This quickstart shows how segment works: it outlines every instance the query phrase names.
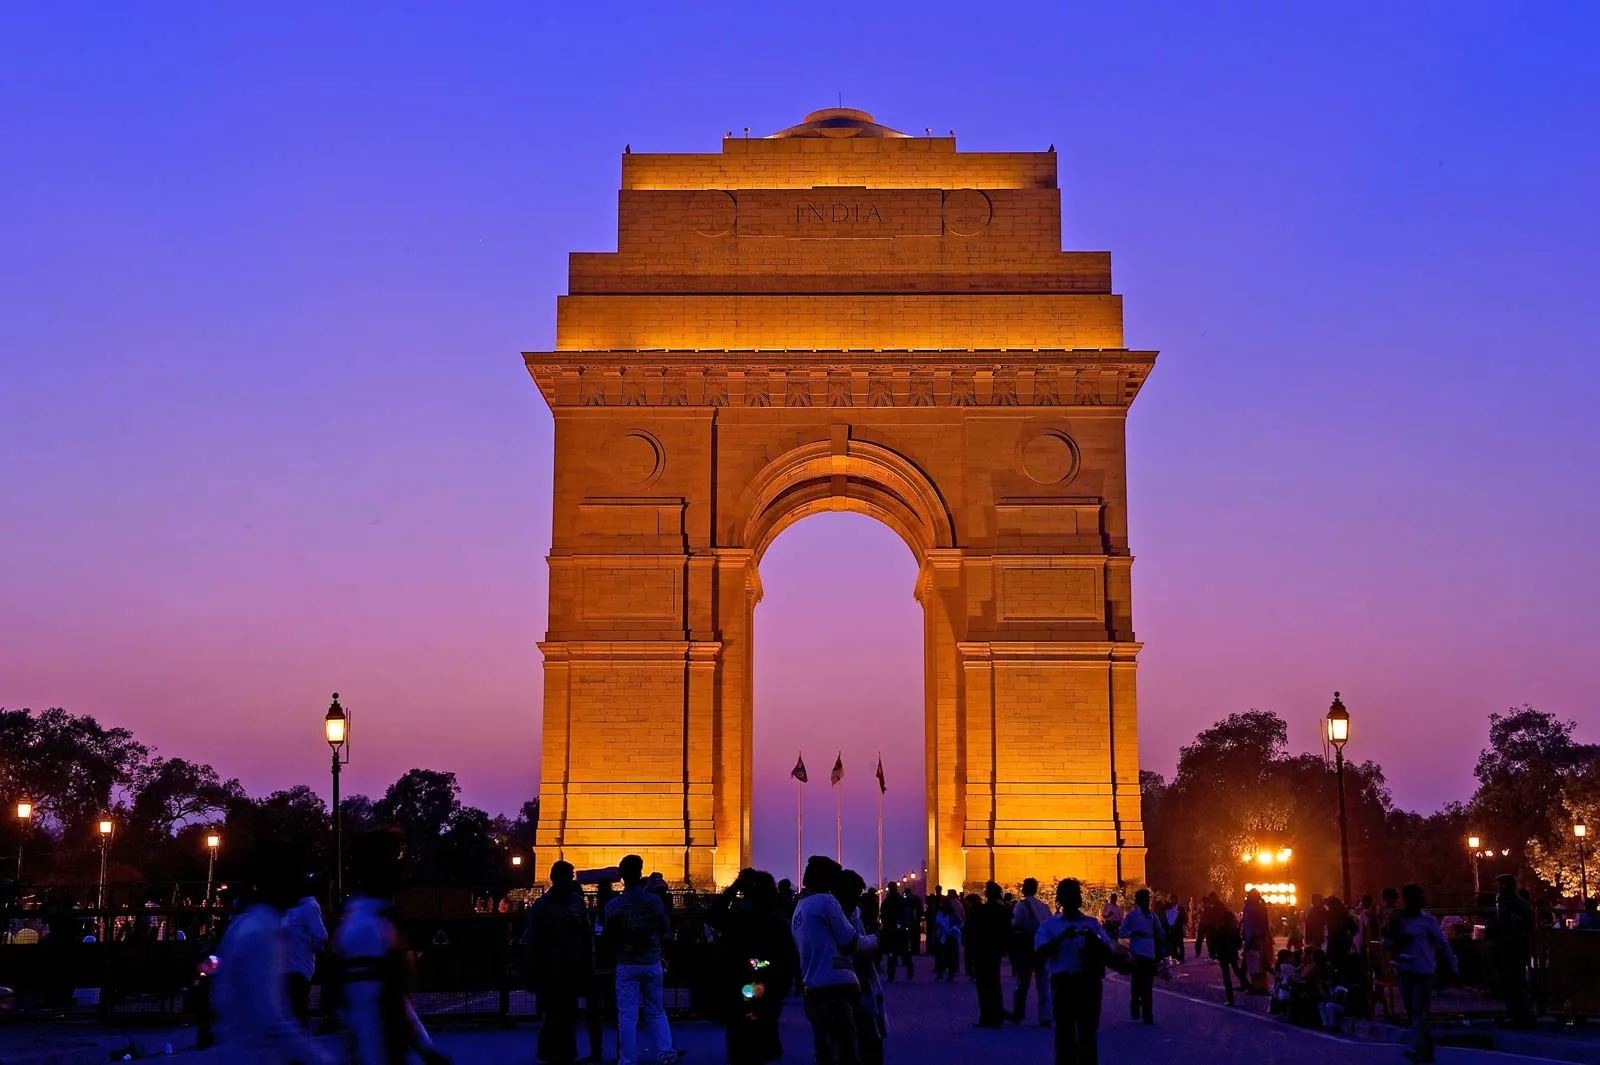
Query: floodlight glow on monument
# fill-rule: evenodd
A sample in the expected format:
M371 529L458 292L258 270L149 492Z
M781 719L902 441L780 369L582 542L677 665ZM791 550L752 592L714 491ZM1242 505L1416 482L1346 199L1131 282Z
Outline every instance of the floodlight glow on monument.
M728 886L752 860L751 805L764 771L752 763L752 599L764 551L786 526L811 514L844 509L877 518L904 538L925 576L927 881L952 885L1017 882L1045 871L1097 884L1143 880L1146 847L1137 804L1137 659L1125 477L1126 414L1157 361L1154 351L1128 349L1107 253L1062 251L1062 199L1055 151L959 152L953 137L907 136L854 109L829 108L772 135L722 139L719 151L622 154L616 251L573 253L552 344L523 358L555 422L553 536L550 550L538 852L598 869L633 851L680 883ZM1056 705L1090 706L1103 727L1065 758L1023 737L1052 734ZM954 735L1003 735L990 780L967 775ZM1056 832L1064 788L1077 793L1072 833ZM631 737L626 759L612 754L619 729ZM611 694L621 685L634 694L626 709ZM1093 657L1098 669L1061 668Z

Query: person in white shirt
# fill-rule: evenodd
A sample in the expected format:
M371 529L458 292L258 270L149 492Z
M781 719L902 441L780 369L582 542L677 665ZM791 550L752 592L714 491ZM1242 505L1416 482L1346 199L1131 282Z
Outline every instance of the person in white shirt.
M1097 1037L1103 992L1104 967L1114 950L1113 943L1098 920L1082 912L1081 884L1070 877L1057 884L1056 899L1062 911L1046 920L1035 935L1035 946L1050 976L1052 1008L1055 1021L1055 1060L1058 1065L1094 1064L1097 1060Z
M1017 983L1013 998L1012 1020L1020 1025L1026 1018L1026 1005L1030 983L1035 986L1038 1003L1038 1018L1041 1026L1050 1027L1052 1023L1049 983L1043 965L1044 959L1035 952L1033 945L1034 937L1041 925L1052 916L1049 907L1037 897L1038 881L1031 877L1024 880L1022 887L1022 896L1013 909L1012 922L1013 934L1017 944L1014 966Z
M251 859L259 873L247 878L247 906L229 926L217 950L218 962L211 993L220 1058L234 1065L319 1065L329 1060L311 1041L304 1027L296 1022L288 1006L285 979L285 954L281 927L283 906L292 900L296 884L287 849L261 843Z
M1101 920L1108 936L1114 940L1120 938L1120 924L1124 916L1125 912L1118 902L1118 897L1117 893L1112 893L1102 910Z
M1433 981L1440 968L1452 973L1457 971L1457 960L1437 920L1423 909L1425 902L1423 888L1411 883L1403 888L1404 907L1393 916L1386 938L1387 945L1395 952L1395 965L1407 1013L1411 1021L1411 1045L1405 1055L1413 1062L1434 1062L1434 1046L1429 1017Z
M346 904L334 939L343 981L341 1018L346 1028L352 1065L401 1065L413 1051L426 1063L443 1063L449 1060L434 1048L431 1038L415 1013L406 990L405 962L397 930L388 916L392 898L400 883L401 843L390 830L376 829L357 837L350 845L350 863L355 891Z
M303 1026L309 1022L309 999L312 979L315 972L318 954L326 947L329 938L319 903L313 895L305 895L284 915L282 924L289 1003L294 1016Z
M1160 919L1150 907L1150 891L1141 888L1134 896L1135 907L1126 913L1120 924L1121 937L1128 940L1132 969L1130 976L1131 984L1130 1013L1133 1020L1153 1024L1153 983L1156 970L1159 947L1165 940L1165 930Z
M812 1027L817 1060L835 1065L859 1065L859 1056L854 1011L860 991L852 956L857 951L876 951L876 937L860 935L831 892L843 871L837 862L819 855L809 858L802 879L804 893L796 905L791 925L799 957L805 1011Z

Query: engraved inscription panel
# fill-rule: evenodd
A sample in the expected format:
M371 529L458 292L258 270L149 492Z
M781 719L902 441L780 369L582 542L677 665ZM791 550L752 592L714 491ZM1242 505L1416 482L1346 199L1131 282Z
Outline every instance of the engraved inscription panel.
M583 574L583 618L589 621L614 620L636 620L665 621L677 617L677 572L662 568L643 569L620 567L585 570Z
M1103 606L1100 600L1098 572L1087 568L1012 566L1001 569L999 612L1001 621L1097 620L1103 616Z

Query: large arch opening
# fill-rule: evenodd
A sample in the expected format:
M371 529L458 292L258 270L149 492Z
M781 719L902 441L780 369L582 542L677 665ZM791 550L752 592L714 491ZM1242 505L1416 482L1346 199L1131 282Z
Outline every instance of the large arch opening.
M924 611L915 594L920 564L900 533L873 514L841 511L786 523L757 560L762 598L755 610L752 733L752 861L780 877L794 876L802 855L836 853L842 820L842 859L870 882L877 876L878 757L881 752L887 790L883 795L883 874L888 880L925 869L927 841ZM801 786L789 775L803 752L810 782ZM845 774L836 792L828 780L836 758L842 758Z

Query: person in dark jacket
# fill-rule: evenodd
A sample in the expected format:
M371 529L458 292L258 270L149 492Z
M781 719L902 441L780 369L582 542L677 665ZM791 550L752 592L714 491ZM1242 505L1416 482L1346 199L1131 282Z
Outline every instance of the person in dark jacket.
M783 1049L778 1029L786 991L793 983L796 966L795 947L788 923L782 915L777 885L769 873L747 868L712 903L705 922L716 932L716 1008L725 1025L728 1065L766 1065L782 1058Z
M1239 955L1242 943L1238 922L1229 908L1213 894L1208 899L1208 908L1205 920L1205 939L1210 956L1220 964L1227 1004L1235 1005L1233 978L1236 974L1240 984L1245 985L1245 976L1240 965Z
M604 934L604 915L606 906L615 894L610 882L603 882L598 885L591 917L594 936L594 970L585 999L585 1017L589 1043L589 1053L584 1061L597 1063L603 1060L604 1032L607 1023L616 1028L616 962L614 946Z
M968 961L977 986L979 1016L975 1026L986 1028L1002 1028L1008 1015L1001 985L1001 967L1010 939L1012 914L1002 901L1002 890L996 882L990 881L985 884L985 900L970 912L965 928Z
M593 944L592 929L580 887L575 882L573 865L559 860L550 867L551 887L531 905L523 941L529 952L530 974L544 1020L539 1033L538 1059L551 1065L569 1065L577 1060L578 996L593 977Z

